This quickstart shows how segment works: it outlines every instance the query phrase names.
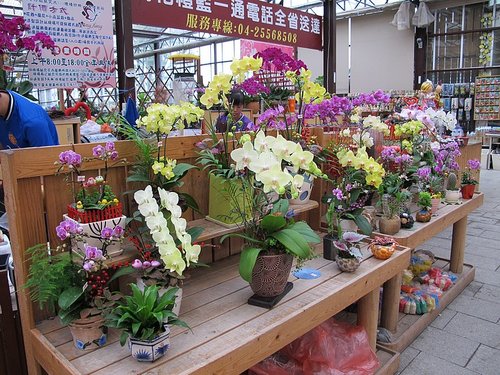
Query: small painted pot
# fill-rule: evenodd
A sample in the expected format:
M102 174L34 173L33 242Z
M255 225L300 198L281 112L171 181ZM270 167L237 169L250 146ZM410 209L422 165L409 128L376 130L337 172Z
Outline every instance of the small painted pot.
M165 326L165 332L162 333L153 340L145 341L133 338L129 338L129 348L130 348L132 357L139 361L148 362L152 362L165 355L165 354L170 346L170 330L169 326Z
M346 272L353 272L359 267L360 263L359 259L357 258L342 258L338 256L337 255L336 262L338 267L341 271Z
M375 258L383 260L385 260L391 257L395 251L396 249L396 244L394 243L390 245L384 245L372 244L370 245L370 249Z
M416 213L416 221L425 223L430 221L432 216L432 212L430 210L422 209Z

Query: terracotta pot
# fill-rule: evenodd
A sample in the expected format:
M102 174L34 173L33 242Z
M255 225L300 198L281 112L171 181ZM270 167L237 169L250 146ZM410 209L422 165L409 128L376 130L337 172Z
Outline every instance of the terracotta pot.
M380 233L391 235L395 234L400 230L401 226L401 221L398 215L397 217L391 218L381 217L379 221L379 229Z
M426 209L422 209L416 213L416 221L421 222L428 222L430 221L432 216L432 212L431 211Z
M100 315L75 320L68 326L72 335L74 344L77 349L84 350L95 349L105 345L107 341L107 327L104 326L104 318Z
M283 293L291 270L293 258L291 254L283 253L285 254L267 255L260 255L258 256L252 272L252 279L250 283L250 287L255 294L262 297L273 297Z
M441 199L439 198L432 198L431 201L432 204L431 211L432 214L436 214L439 208L440 202L441 204Z
M465 185L461 187L462 198L465 199L472 199L475 189L476 186L472 184L468 184L470 185Z
M152 362L165 355L165 354L170 346L170 328L167 326L165 326L165 332L162 333L154 339L149 341L146 341L133 338L129 338L129 346L131 353L132 357L139 361L148 362Z
M336 262L338 267L341 271L346 272L353 272L359 267L360 263L359 259L357 258L342 258L338 256L337 255Z

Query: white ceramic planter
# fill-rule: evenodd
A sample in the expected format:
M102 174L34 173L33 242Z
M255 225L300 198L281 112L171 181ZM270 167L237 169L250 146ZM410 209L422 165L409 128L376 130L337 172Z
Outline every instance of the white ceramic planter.
M304 182L299 190L299 194L297 198L295 199L291 199L289 200L290 204L297 205L299 205L304 204L308 202L310 198L312 189L313 188L314 176L312 176L306 173L303 174L304 178ZM289 171L293 174L293 173L289 167Z
M179 316L181 306L182 298L182 288L179 287L176 293L176 298L174 306L172 310L172 312ZM136 280L136 284L138 288L142 291L144 291L145 286L146 286L143 280L143 279L138 277ZM163 288L159 288L159 297L163 296L168 290L172 288L173 287L166 287L168 288L161 287Z
M89 236L100 237L101 230L107 227L113 229L120 224L124 229L126 216L122 215L122 217L89 223L78 223L83 228L83 232ZM74 241L72 244L73 248L78 250L81 254L85 255L85 242L90 246L97 247L102 250L102 240L99 238L84 237L84 241ZM122 245L119 241L115 241L106 247L107 255L111 257L121 255L123 252ZM78 222L66 215L63 215L64 219L70 220L76 223Z
M448 203L458 203L461 197L461 193L460 190L446 190L445 197L445 201Z
M132 357L136 359L137 361L152 362L165 355L165 354L170 346L170 327L165 325L165 332L160 335L154 339L149 341L144 341L132 338L129 338L129 348L130 348Z

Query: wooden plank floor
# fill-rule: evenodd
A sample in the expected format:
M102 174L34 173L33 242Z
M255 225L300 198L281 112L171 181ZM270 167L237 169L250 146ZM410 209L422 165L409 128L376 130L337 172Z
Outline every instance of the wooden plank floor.
M298 280L291 276L294 288L272 311L249 305L245 302L252 294L248 284L239 277L237 267L238 257L234 256L218 262L208 269L200 269L185 283L180 317L188 323L192 331L173 326L170 350L165 357L151 364L137 362L131 358L128 349L119 345L117 332L110 331L107 346L93 351L80 351L73 347L69 330L60 326L57 320L42 322L33 332L33 340L40 341L36 345L61 355L71 364L72 370L63 373L102 374L185 374L195 373L206 374L213 373L238 374L295 339L376 288L407 266L409 259L409 249L404 248L386 261L380 261L370 256L368 248L364 248L365 257L359 269L353 274L341 273L334 263L319 257L308 262L307 267L318 268L323 276L314 280ZM50 361L58 361L57 356ZM48 344L41 341L47 339Z

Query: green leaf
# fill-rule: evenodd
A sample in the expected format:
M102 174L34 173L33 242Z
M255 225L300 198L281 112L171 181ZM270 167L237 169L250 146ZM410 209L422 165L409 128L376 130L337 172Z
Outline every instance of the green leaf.
M186 163L179 163L174 167L173 172L176 176L181 176L178 178L182 178L189 170L194 169L198 169L198 167L197 166Z
M147 176L139 174L135 174L128 177L127 177L126 181L129 182L144 182L149 183L150 181L150 180L149 176Z
M193 227L188 229L187 228L187 233L191 235L191 238L192 242L195 242L198 237L203 233L204 229L203 227Z
M26 80L24 81L23 81L18 85L18 89L17 91L19 94L24 96L32 91L33 87L33 85L30 81Z
M251 247L253 248L247 248L243 250L240 257L239 268L239 272L241 277L246 281L250 283L252 279L252 272L256 262L257 257L263 249L259 248Z
M136 272L134 268L130 266L126 266L128 267L122 267L113 274L113 275L108 282L112 282L112 281L117 279L122 276L128 275L133 273Z
M59 307L64 310L66 310L81 297L84 293L83 288L79 287L70 287L62 292L59 298L58 303Z
M273 233L286 226L286 219L282 216L280 216L266 215L261 221L260 225L262 229L268 233Z
M273 204L273 207L271 211L271 214L276 213L282 213L283 217L288 211L289 207L289 203L288 199L280 199L279 201Z
M292 253L299 258L304 259L308 258L310 255L310 248L308 244L301 234L291 229L285 228L278 232L272 234L271 236L277 240L288 250Z
M303 221L299 221L288 227L288 229L291 229L302 235L302 236L306 242L311 243L320 243L321 239L318 235L307 223Z
M141 327L141 322L135 322L134 324L133 322L131 326L132 330L132 335L135 337L139 331Z
M129 336L129 334L125 331L123 331L120 336L120 345L123 346L125 345L127 340Z
M264 243L263 242L259 240L252 237L250 237L244 234L238 233L232 233L224 235L220 239L221 244L223 241L229 237L236 237L244 239L248 242L251 243L262 245Z
M363 234L368 235L370 235L372 232L372 227L368 220L367 220L365 216L361 215L358 215L354 217L354 221Z

